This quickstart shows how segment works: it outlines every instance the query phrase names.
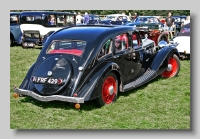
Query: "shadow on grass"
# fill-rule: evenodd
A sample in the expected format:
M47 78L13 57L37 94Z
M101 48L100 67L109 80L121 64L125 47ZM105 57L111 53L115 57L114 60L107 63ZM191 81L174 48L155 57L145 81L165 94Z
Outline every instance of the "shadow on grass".
M129 96L131 94L135 93L139 90L144 89L150 84L154 82L156 82L162 79L166 79L161 77L162 76L157 76L157 77L145 84L141 86L137 87L134 89L130 90L126 92L120 92L118 95L118 97L123 96Z
M41 107L45 109L48 108L57 108L65 110L69 110L73 109L76 110L75 105L74 103L65 102L59 101L55 101L45 102L39 101L29 96L25 96L27 97L23 97L25 98L20 101L27 103L31 103L39 107ZM164 80L168 78L163 78L160 76L159 76L155 78L151 81L141 86L129 91L125 92L123 92L119 93L117 99L121 96L128 96L133 93L136 93L138 90L146 88L148 85L149 84L154 83L152 82L156 82L160 80ZM79 112L86 111L90 111L94 109L98 109L100 108L96 106L94 102L94 100L89 100L91 101L88 101L82 104L80 104L81 108L80 107Z
M75 104L73 103L59 101L55 101L43 102L35 99L29 96L25 96L24 99L21 100L21 102L26 103L32 103L32 104L37 106L40 107L45 108L43 109L50 108L56 108L66 110L72 110L70 109L78 110L75 108ZM94 100L92 100L90 101L85 102L82 104L80 104L81 109L80 107L79 111L81 112L83 110L90 111L94 109L98 109L99 108L95 105Z

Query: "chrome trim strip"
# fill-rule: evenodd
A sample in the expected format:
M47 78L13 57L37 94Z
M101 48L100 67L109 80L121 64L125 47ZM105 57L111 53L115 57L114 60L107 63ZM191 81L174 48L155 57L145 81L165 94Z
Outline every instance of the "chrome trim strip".
M58 95L44 96L39 95L32 91L22 89L16 88L14 88L14 92L18 93L18 94L30 96L40 101L45 101L43 102L58 100L58 101L62 101L76 103L84 103L84 98L76 97L71 97Z

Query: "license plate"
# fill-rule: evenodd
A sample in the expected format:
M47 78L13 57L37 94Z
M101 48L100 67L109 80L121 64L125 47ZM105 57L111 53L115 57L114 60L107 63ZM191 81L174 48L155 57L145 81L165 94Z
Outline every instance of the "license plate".
M24 43L24 46L33 47L35 45L32 43Z
M45 77L47 78L39 77L32 77L32 79L34 83L47 84L51 84L55 85L56 84L60 84L62 80L60 79L49 78Z

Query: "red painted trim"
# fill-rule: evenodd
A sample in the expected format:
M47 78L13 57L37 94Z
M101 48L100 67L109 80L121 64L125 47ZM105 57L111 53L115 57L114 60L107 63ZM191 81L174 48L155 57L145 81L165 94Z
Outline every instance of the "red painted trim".
M67 54L71 54L79 56L83 53L83 50L73 49L67 49L69 50L64 49L62 50L53 50L48 53L50 54L54 54L58 53Z

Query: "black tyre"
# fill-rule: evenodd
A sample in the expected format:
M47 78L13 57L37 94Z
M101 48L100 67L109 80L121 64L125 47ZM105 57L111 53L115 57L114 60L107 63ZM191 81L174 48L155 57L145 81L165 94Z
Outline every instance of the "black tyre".
M180 70L180 61L177 55L175 54L173 54L170 58L169 56L168 62L168 66L169 64L170 68L162 73L161 76L164 78L169 78L177 76Z
M99 92L97 93L102 95L96 99L95 100L96 105L99 107L101 107L105 105L108 105L114 102L116 99L118 92L118 81L116 75L112 72L108 73L105 77L106 78L101 79L98 84L96 88L94 89Z

